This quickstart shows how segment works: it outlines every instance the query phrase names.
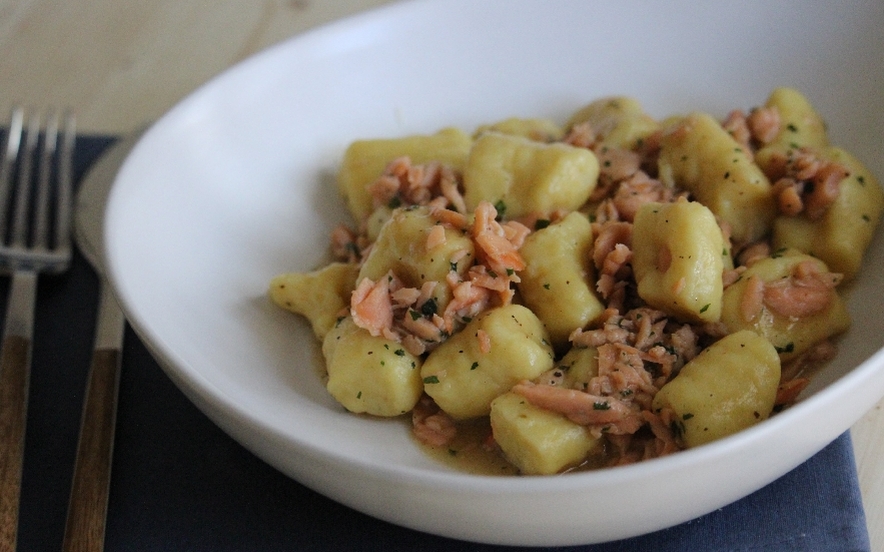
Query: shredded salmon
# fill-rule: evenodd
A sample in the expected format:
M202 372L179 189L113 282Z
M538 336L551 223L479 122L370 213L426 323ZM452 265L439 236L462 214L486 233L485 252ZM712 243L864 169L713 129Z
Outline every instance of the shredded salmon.
M748 116L747 123L753 139L760 145L765 145L773 141L779 133L781 126L781 120L779 110L775 107L759 107L752 110Z
M751 148L751 133L745 113L741 110L732 110L722 122L722 126L745 150Z
M637 139L631 149L614 147L604 141L609 128L595 128L587 121L570 127L561 142L590 150L599 162L599 178L589 199L579 210L591 219L593 241L587 262L593 281L588 282L606 310L586 326L574 328L568 339L571 348L593 347L598 370L578 381L559 365L511 388L533 405L565 416L606 441L612 466L671 454L683 448L675 411L651 408L657 392L703 349L729 332L723 322L686 323L648 306L638 294L632 266L634 219L642 204L693 199L688 191L664 184L657 165L663 134L679 135L690 130L683 121ZM571 211L563 209L528 214L516 220L505 218L490 201L481 201L472 211L467 207L462 173L448 165L434 161L417 164L404 155L391 160L380 175L366 188L379 215L390 210L420 206L436 221L420 244L426 251L445 250L451 268L443 278L410 288L393 270L377 280L361 278L350 295L350 305L340 313L373 335L396 341L412 355L427 355L487 310L520 301L519 286L527 263L520 250L532 233L566 217ZM719 219L726 250L732 255L733 265L721 274L724 289L745 278L745 289L739 299L739 315L751 324L765 311L796 320L823 312L831 305L842 278L809 261L797 264L786 277L769 283L746 272L760 260L772 257L770 238L732 248L730 225ZM771 193L781 216L804 216L813 222L822 219L839 197L842 184L849 175L847 168L806 147L773 155L763 168L772 185ZM783 122L777 108L760 107L730 112L720 123L750 158L779 136ZM784 365L776 397L777 409L793 404L809 383L811 371L834 356L835 345L825 340ZM420 442L443 447L456 437L458 424L425 394L411 412L413 433ZM367 219L352 228L342 225L331 232L331 251L335 259L361 266L374 246L367 236ZM672 252L663 246L656 255L656 270L667 271L673 262ZM495 354L487 331L477 330L475 336L481 354ZM471 243L454 252L447 249L454 234L468 237ZM679 293L688 285L684 278L676 281L672 291ZM492 435L483 446L495 448Z
M490 202L482 202L476 207L474 223L471 228L471 234L478 249L479 258L490 270L499 275L506 274L511 275L525 268L525 263L518 251L518 247L509 239L503 226L496 220L497 210ZM525 237L521 231L512 232L513 236ZM519 223L510 223L514 225Z
M486 331L480 329L476 333L476 337L479 343L479 349L481 353L486 354L491 353L492 347L490 336L488 335Z
M442 225L437 225L432 228L427 237L426 247L428 251L446 244L446 239L445 229Z
M368 187L375 208L383 206L424 205L439 197L445 198L446 203L461 213L466 210L460 190L460 175L448 166L438 162L414 165L409 157L404 156L395 159L388 164L383 174Z
M676 438L673 428L676 416L672 409L666 408L659 412L655 412L651 410L643 410L642 415L644 419L648 424L654 436L653 449L644 451L642 459L661 457L677 452L682 448Z
M644 423L640 411L626 402L613 397L599 396L576 390L547 385L540 385L525 381L513 386L512 391L521 395L538 407L562 414L572 421L581 425L590 426L592 432L598 436L605 434L630 434L638 430Z
M824 159L817 153L807 148L801 148L787 154L780 153L773 155L766 168L767 175L774 184L773 191L780 213L789 216L796 216L803 213L812 221L820 220L839 196L841 183L850 175L849 170L840 163Z
M563 142L577 147L591 148L596 142L597 136L592 126L588 121L585 121L572 126L568 133L563 140Z
M364 250L367 245L365 239L349 228L344 225L339 225L331 232L331 238L332 252L336 260L352 263L356 263L362 259L364 255Z
M661 181L650 178L644 171L637 171L621 181L612 199L613 205L617 210L620 220L633 221L638 210L643 205L650 202L669 202L673 197L672 190L663 186Z
M382 278L375 282L368 278L364 278L353 292L351 298L351 314L356 325L368 330L372 336L391 336L393 321L393 307L390 295L390 278Z
M760 277L753 275L748 278L740 303L740 309L742 317L745 321L750 322L754 320L760 314L764 304L765 283Z
M781 124L778 108L773 107L758 107L751 110L747 116L742 110L734 110L730 112L722 123L722 125L746 151L753 151L773 141L779 133Z
M832 273L822 270L817 263L810 261L803 261L794 267L789 277L772 282L764 284L762 295L763 303L779 315L795 318L803 318L826 310L835 298L835 288L843 278L841 274Z
M438 407L430 397L423 395L412 411L412 432L420 442L433 446L444 446L450 444L457 434L457 428L453 419Z
M795 378L779 384L778 386L774 405L781 406L792 404L796 401L799 394L809 385L810 381L808 378Z

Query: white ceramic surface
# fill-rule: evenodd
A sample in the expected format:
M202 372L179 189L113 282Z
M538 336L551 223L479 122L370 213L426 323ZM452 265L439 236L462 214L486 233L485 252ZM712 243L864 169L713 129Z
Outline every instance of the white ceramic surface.
M564 477L500 478L469 476L439 465L416 449L403 421L379 421L347 414L327 395L318 376L319 350L306 323L272 306L265 296L270 277L283 271L311 269L325 258L329 231L347 216L332 179L343 150L352 139L432 132L450 124L466 129L511 116L545 116L560 120L589 101L610 93L634 96L656 117L699 108L723 117L730 108L759 105L776 85L801 89L827 118L833 141L852 151L879 175L884 175L884 32L884 6L877 0L835 3L752 0L744 2L643 1L429 0L394 5L309 32L262 53L214 79L176 107L150 129L127 160L114 187L107 216L106 240L111 276L130 321L179 387L224 430L281 471L335 500L394 523L455 538L505 544L554 545L597 542L641 534L692 519L746 495L798 465L844 431L884 394L882 297L884 240L876 239L849 303L856 325L843 340L841 354L814 382L799 405L750 430L707 446L643 464Z

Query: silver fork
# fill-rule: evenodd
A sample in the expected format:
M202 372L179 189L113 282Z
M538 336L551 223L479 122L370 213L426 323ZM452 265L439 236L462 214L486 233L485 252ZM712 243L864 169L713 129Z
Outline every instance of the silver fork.
M73 116L67 114L60 138L58 113L53 113L46 117L46 125L41 138L40 115L26 116L22 108L15 108L12 113L0 167L0 270L11 276L0 357L0 552L14 551L16 543L29 383L37 276L41 273L58 273L67 269L71 259L70 227L72 198L71 181L71 166L75 132ZM34 172L34 157L38 151L39 159Z

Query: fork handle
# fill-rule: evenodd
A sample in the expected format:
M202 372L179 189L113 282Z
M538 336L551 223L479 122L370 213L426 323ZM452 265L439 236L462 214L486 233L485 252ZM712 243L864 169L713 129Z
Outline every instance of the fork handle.
M28 373L30 340L19 336L9 336L4 338L0 355L0 551L11 552L15 550L18 524L19 496L20 496L29 375Z
M29 377L28 371L30 340L19 336L9 336L4 338L0 355L0 549L4 552L14 552L17 535L19 500L20 493Z
M115 424L121 352L115 348L103 348L94 350L87 387L67 518L63 547L64 552L82 552L103 550Z
M30 375L31 339L36 286L36 273L16 270L12 274L3 340L0 349L0 552L14 552L16 546L24 448Z
M93 353L85 394L75 463L62 550L66 552L101 552L104 548L104 542L109 489L110 485L123 338L125 319L111 287L102 280Z

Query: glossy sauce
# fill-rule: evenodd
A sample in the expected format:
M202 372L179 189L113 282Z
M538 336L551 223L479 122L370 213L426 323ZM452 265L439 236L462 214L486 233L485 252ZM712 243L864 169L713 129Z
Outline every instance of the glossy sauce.
M491 432L490 422L488 418L457 423L458 432L453 441L447 446L432 446L417 442L421 449L432 458L458 471L478 475L495 476L499 475L508 476L520 475L519 470L505 458L499 448L495 446L490 438ZM561 473L572 473L593 470L608 466L610 462L610 457L606 446L601 445L598 453L590 456L580 465L569 468Z

